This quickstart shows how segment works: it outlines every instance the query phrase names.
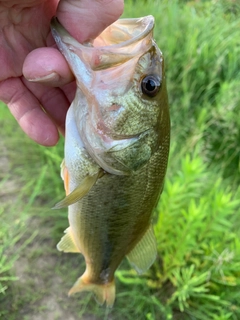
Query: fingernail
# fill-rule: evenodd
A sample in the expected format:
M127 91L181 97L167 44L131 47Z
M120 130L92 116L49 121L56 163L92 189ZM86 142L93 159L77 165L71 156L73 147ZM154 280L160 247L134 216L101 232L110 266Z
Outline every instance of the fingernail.
M54 73L51 73L42 77L38 77L30 79L26 79L29 81L34 82L46 83L51 82L55 82L59 80L60 78L60 77L56 72L52 72Z

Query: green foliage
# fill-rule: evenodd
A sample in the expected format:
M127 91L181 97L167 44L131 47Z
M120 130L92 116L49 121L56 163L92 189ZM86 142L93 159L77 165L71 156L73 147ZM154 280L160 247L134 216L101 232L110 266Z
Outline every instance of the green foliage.
M139 320L183 319L200 320L240 320L240 190L238 186L240 181L240 100L239 95L240 71L240 7L237 1L186 1L168 0L138 1L126 1L125 16L134 17L151 14L155 16L156 24L154 32L156 40L164 55L168 85L172 124L172 141L169 165L164 190L154 216L154 225L159 254L156 262L146 275L139 276L124 263L117 272L117 300L113 310L104 310L97 307L89 295L72 305L76 316L82 318L85 312L97 315L102 319L132 319L137 316ZM17 129L4 108L0 105L0 125L2 130L10 166L5 175L1 174L1 188L14 174L18 178L20 187L16 203L0 206L1 227L0 232L0 296L8 297L7 286L12 287L17 284L16 278L11 270L14 263L25 247L36 234L26 231L33 215L37 216L51 230L53 241L58 241L67 225L67 210L51 211L51 207L65 195L59 173L59 169L63 153L63 138L56 147L50 149L41 147L31 142ZM69 284L70 278L74 281L79 274L78 268L79 262L63 255L63 262L54 271L60 275L63 282ZM36 298L29 282L28 293L16 305L20 308L40 298L40 292ZM10 320L8 303L0 301L2 308L0 316L5 313ZM33 255L43 255L49 245L43 243L43 249L34 251ZM67 310L70 302L65 300L63 304ZM16 317L13 313L11 319L17 320L18 315L16 306ZM62 291L62 284L58 290Z
M224 177L231 177L231 182L239 183L240 163L240 120L239 116L240 112L240 97L239 93L240 79L229 82L223 82L220 88L218 96L216 98L216 106L212 108L207 123L207 128L204 133L205 139L206 154L212 161L220 166Z
M186 154L174 175L166 181L165 189L158 208L159 214L155 229L158 241L159 253L162 258L161 266L155 265L157 277L153 283L155 287L164 285L170 281L175 291L167 302L174 305L177 300L179 309L193 314L197 311L201 316L194 316L198 319L207 319L221 310L223 306L230 310L236 300L235 293L240 287L239 275L240 271L240 254L239 237L240 223L237 213L240 207L239 191L232 191L215 172L208 172L207 165L199 155L201 150L193 155ZM218 292L224 292L229 287L234 287L232 294L218 296ZM240 315L240 309L238 306L235 311L237 319Z

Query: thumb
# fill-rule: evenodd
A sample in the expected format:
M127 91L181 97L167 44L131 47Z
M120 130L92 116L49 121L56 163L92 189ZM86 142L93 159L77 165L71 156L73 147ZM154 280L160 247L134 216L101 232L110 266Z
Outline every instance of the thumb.
M57 12L57 16L60 22L68 31L73 37L81 43L95 38L109 25L111 24L119 18L123 11L124 4L124 0L61 0L58 7Z

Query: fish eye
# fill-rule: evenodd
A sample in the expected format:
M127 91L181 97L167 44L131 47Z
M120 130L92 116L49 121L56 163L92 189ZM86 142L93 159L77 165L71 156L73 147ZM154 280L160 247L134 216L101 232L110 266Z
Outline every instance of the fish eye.
M141 85L142 91L143 93L150 97L154 97L159 91L160 87L160 79L153 75L148 75L142 79Z

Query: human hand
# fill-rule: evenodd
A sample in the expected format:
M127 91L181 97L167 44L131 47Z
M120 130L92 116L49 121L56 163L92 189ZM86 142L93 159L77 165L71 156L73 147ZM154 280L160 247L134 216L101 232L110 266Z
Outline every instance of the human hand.
M18 122L25 133L36 142L46 146L51 146L56 144L59 138L58 130L63 133L66 113L75 93L75 82L72 74L64 58L54 45L50 32L50 20L55 14L63 26L80 42L95 38L99 34L110 24L119 18L123 10L123 0L60 0L6 0L0 0L0 59L1 63L0 76L0 100L7 104L11 112Z

